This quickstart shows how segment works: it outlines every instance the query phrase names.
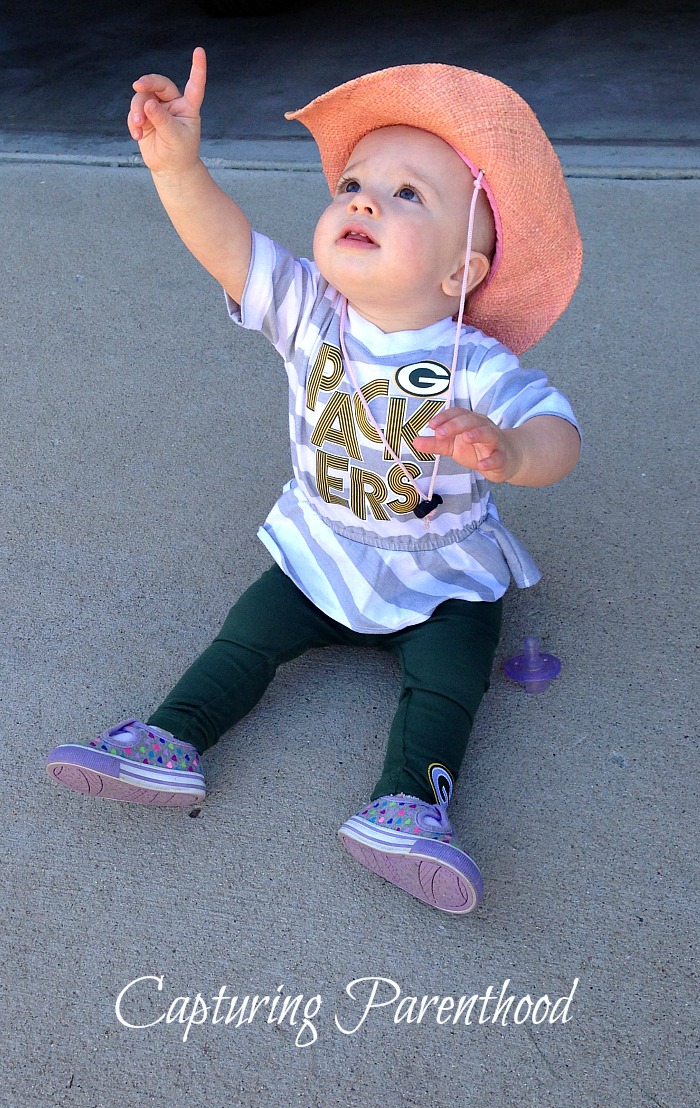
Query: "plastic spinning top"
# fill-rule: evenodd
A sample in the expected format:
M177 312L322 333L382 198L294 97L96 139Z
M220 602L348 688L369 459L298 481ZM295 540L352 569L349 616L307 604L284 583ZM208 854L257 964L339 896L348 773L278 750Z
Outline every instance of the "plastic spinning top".
M539 640L535 637L525 637L524 642L524 653L512 656L504 663L504 671L506 676L522 685L528 693L538 693L546 691L550 684L559 674L561 670L561 661L553 655L539 652Z

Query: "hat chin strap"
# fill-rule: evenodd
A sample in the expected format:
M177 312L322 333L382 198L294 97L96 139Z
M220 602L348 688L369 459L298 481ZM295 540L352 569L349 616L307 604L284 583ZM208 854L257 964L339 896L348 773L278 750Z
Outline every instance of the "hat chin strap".
M402 461L390 445L383 431L376 420L366 399L358 383L345 343L345 334L347 319L347 298L343 296L341 305L340 328L340 345L347 372L354 390L360 399L368 419L391 458L398 464L407 480L415 489L419 496L419 502L413 512L417 517L423 519L427 528L443 499L434 489L440 462L440 454L436 455L427 496L425 499L422 491ZM480 170L474 180L474 186L470 207L466 251L458 314L456 318L456 330L446 407L452 406L456 369L460 343L462 322L466 301L476 205L482 185L483 171Z

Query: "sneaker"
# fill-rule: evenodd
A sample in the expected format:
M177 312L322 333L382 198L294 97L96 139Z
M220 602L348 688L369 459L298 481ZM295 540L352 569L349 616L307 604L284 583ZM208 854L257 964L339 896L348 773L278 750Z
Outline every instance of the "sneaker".
M362 865L431 906L450 913L463 914L472 911L479 904L483 890L483 880L477 865L454 841L453 830L444 807L409 796L385 796L372 802L345 822L338 833L345 848Z
M76 791L97 797L158 806L190 806L205 798L205 786L198 752L192 745L179 741L169 732L132 719L121 722L94 739L74 739L55 748L46 759L46 772L61 784Z

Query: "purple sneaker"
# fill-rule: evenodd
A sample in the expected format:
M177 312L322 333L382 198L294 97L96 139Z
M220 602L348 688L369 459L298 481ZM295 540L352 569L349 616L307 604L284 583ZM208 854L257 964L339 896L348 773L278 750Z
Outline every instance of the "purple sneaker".
M76 791L97 797L158 806L189 806L201 802L205 796L205 786L198 752L192 745L179 741L169 732L133 719L121 722L94 739L74 739L55 748L46 759L46 772L61 784Z
M453 831L444 807L409 796L385 796L372 802L344 823L338 833L342 843L351 855L368 869L433 907L455 914L465 914L477 907L483 893L483 880L476 863L454 842Z

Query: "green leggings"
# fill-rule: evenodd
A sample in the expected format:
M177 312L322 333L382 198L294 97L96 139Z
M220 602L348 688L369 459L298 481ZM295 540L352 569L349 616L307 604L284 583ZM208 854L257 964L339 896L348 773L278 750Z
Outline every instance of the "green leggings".
M473 720L487 686L500 631L502 602L470 602L456 599L443 602L426 622L388 634L365 634L348 629L319 611L275 564L243 594L231 610L217 638L191 666L147 723L166 729L202 753L258 703L280 665L310 649L334 645L366 646L387 650L401 661L403 679L398 708L391 728L382 775L371 797L402 793L435 802L429 771L434 764L446 769L454 782L461 766Z

